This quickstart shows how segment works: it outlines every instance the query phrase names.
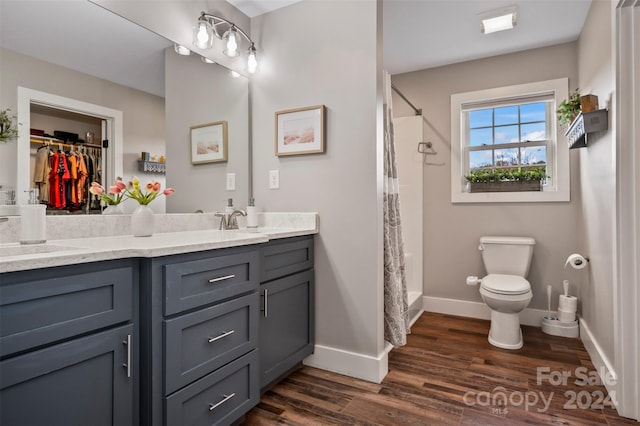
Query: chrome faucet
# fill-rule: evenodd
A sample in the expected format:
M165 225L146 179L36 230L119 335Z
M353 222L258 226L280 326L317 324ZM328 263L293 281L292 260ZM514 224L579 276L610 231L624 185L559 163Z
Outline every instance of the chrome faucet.
M227 229L239 229L237 221L237 216L245 216L248 214L243 210L237 209L239 210L235 210L229 215L227 225Z
M220 221L219 230L230 230L239 229L237 221L237 216L247 216L246 212L243 210L235 210L231 213L222 213L218 212L214 215L221 218Z

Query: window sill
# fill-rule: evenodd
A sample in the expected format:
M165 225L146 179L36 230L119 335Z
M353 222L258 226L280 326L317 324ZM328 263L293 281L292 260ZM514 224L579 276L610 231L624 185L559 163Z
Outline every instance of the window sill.
M451 203L521 203L544 202L570 202L570 195L568 191L557 191L552 188L544 187L542 191L503 192L475 192L473 193L464 191L451 192Z

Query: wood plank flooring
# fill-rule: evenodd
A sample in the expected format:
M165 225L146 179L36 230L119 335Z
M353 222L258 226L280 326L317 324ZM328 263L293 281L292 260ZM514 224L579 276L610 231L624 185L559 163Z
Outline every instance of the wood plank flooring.
M247 414L244 426L265 425L476 425L639 425L640 423L619 417L611 404L604 386L596 382L595 369L580 340L549 336L534 327L523 326L524 348L515 351L499 349L490 345L487 340L489 321L425 312L414 325L406 346L393 350L389 356L389 373L380 385L309 367L299 369L263 395L260 404Z

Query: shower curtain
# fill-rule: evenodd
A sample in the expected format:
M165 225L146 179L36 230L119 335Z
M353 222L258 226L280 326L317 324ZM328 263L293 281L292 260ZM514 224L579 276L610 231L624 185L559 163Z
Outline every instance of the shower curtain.
M405 263L399 203L399 186L397 176L392 115L391 76L385 71L384 116L384 204L383 208L384 214L384 338L395 347L406 345L406 334L410 333L406 278L405 273Z

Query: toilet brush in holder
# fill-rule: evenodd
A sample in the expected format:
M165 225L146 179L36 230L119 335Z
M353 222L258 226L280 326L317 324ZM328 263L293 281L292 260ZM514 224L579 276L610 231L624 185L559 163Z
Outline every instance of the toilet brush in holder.
M548 309L548 315L543 318L541 328L544 333L556 336L575 338L579 336L579 331L578 322L576 321L568 323L563 323L556 317L551 317L551 305L552 285L547 285ZM565 296L568 292L568 282L565 281L564 286Z

